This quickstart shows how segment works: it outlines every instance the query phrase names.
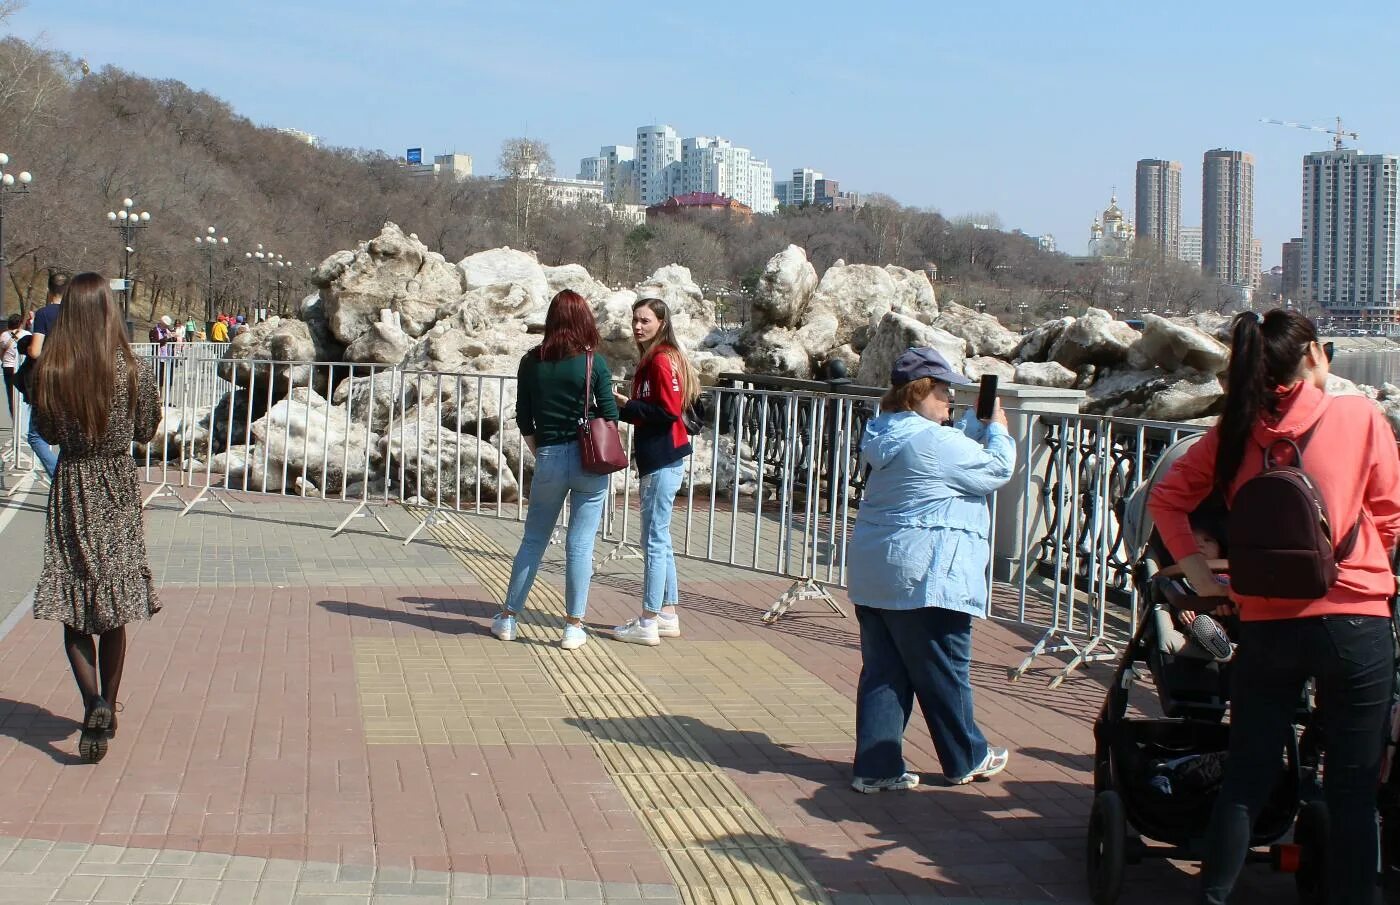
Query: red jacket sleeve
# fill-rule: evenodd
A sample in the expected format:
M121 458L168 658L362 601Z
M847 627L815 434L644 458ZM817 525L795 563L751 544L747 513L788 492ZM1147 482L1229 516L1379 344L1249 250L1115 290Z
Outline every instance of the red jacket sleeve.
M1152 490L1147 505L1161 539L1174 559L1178 562L1190 555L1200 552L1189 521L1189 516L1211 492L1214 486L1214 471L1219 439L1217 429L1211 428L1178 459Z
M679 418L683 412L683 396L679 373L671 357L672 353L662 352L654 357L652 362L656 386L656 396L654 401L673 417Z
M620 419L635 424L652 423L673 423L683 415L683 398L679 374L669 354L664 352L653 356L639 372L633 382L633 397L622 409Z
M1388 551L1393 550L1400 531L1400 459L1397 455L1396 437L1380 410L1373 410L1370 429L1371 453L1371 466L1364 491L1364 504L1378 532L1384 548Z

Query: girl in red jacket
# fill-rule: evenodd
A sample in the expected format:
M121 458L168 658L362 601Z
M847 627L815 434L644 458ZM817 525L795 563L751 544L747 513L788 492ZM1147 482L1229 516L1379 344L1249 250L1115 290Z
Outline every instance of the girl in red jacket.
M1243 625L1233 673L1230 749L1226 776L1212 817L1201 875L1201 903L1224 905L1243 864L1254 822L1270 793L1305 680L1315 676L1326 725L1325 793L1330 817L1328 881L1334 903L1369 905L1374 901L1379 844L1375 810L1383 741L1394 671L1389 602L1396 589L1388 555L1400 533L1400 472L1395 437L1377 407L1366 397L1325 395L1329 361L1310 319L1277 308L1263 317L1249 311L1234 322L1225 411L1219 422L1188 450L1153 491L1148 504L1166 548L1180 564L1199 595L1222 598L1219 613L1238 609ZM1282 440L1297 440L1315 426L1304 447L1302 467L1318 486L1334 525L1334 544L1360 519L1359 539L1325 598L1310 600L1243 596L1215 582L1194 539L1187 515L1215 488L1229 501L1242 484L1262 471L1264 449Z
M633 448L641 484L641 531L645 565L642 614L614 630L617 640L653 646L660 644L660 637L679 637L681 628L676 610L678 587L670 530L673 505L684 476L686 459L692 450L682 413L699 394L699 382L673 331L669 309L661 299L644 298L633 306L633 331L641 358L634 378L631 398L617 394L621 420L633 423Z

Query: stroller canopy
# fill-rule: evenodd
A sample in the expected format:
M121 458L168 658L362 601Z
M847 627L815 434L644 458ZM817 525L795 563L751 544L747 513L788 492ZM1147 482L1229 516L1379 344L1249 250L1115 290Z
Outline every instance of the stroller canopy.
M1146 480L1136 488L1126 500L1122 518L1124 544L1133 561L1141 558L1151 538L1155 525L1147 509L1147 501L1155 485L1170 469L1175 463L1203 434L1192 433L1176 441L1165 450L1152 468Z

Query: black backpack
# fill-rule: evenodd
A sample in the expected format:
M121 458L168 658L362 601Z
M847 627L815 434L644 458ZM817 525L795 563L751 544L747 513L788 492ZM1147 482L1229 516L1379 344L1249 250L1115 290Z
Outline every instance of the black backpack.
M1334 545L1331 519L1319 488L1303 468L1303 457L1312 434L1321 423L1321 419L1297 440L1278 440L1263 450L1264 470L1241 485L1231 502L1228 519L1230 582L1233 590L1243 595L1305 600L1324 598L1338 577L1338 565L1352 553L1361 527L1361 515L1340 543ZM1275 450L1292 449L1293 457L1287 465L1275 456Z

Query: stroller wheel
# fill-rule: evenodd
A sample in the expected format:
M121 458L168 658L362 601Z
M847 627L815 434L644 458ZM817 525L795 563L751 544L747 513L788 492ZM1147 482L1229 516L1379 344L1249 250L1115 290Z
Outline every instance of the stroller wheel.
M1296 821L1294 831L1294 840L1299 849L1299 861L1295 880L1300 902L1304 905L1323 905L1327 900L1328 813L1325 804L1319 800L1303 804Z
M1126 813L1122 799L1116 791L1108 790L1099 793L1095 798L1090 815L1087 844L1087 878L1093 902L1097 905L1112 905L1120 895L1126 857Z

